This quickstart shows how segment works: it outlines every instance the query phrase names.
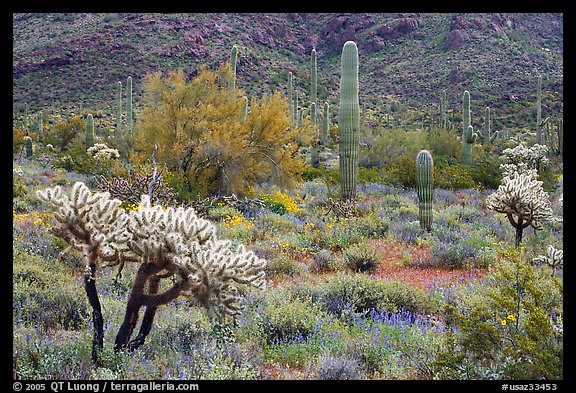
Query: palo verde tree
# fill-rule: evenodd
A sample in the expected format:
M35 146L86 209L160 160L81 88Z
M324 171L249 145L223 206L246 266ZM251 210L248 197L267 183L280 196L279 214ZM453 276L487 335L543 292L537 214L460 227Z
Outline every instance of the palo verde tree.
M282 184L285 188L294 186L304 167L304 163L298 154L299 142L305 140L306 129L291 128L287 99L279 92L264 97L251 99L249 112L243 121L245 114L245 93L239 88L231 90L226 86L230 78L231 67L226 62L216 72L202 67L193 79L187 80L181 69L166 76L157 73L147 78L143 86L145 102L139 116L139 131L134 144L144 158L149 155L158 144L156 159L172 171L182 172L186 177L191 191L197 195L234 194L243 195L255 185L265 183Z

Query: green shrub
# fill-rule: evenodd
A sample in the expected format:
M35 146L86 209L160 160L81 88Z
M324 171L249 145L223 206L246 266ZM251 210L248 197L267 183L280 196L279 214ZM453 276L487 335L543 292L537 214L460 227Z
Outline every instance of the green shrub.
M475 183L470 173L470 167L459 164L446 166L434 172L434 188L459 189L463 189L474 188Z
M563 282L555 276L550 276L549 270L531 265L524 250L509 247L499 250L499 261L489 276L482 282L463 287L454 300L446 304L446 322L456 327L447 337L449 345L446 350L438 355L432 367L436 369L439 377L445 379L511 379L530 380L563 378Z
M265 270L266 274L272 276L281 275L294 276L299 274L302 266L292 260L285 254L276 254L269 258Z
M425 308L427 303L424 292L400 281L394 280L379 280L363 274L356 274L352 275L339 273L321 286L313 297L321 304L323 309L339 317L347 310L360 313L372 310L380 312L397 312L404 310L416 313Z
M373 272L377 267L380 261L379 254L376 249L367 243L359 243L349 247L344 250L344 260L346 265L354 272Z
M15 249L13 263L13 316L18 323L28 323L39 324L43 329L56 328L75 330L81 329L85 326L88 315L88 305L82 287L73 282L63 265L55 261L49 262L38 256Z
M396 186L400 186L408 188L412 188L416 187L417 183L416 177L417 173L416 172L415 157L403 155L391 160L383 169L383 182L389 185Z

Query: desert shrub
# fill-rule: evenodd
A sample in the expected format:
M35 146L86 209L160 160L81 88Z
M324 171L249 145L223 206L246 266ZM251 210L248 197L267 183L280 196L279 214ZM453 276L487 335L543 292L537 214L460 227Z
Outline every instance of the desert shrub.
M472 188L476 185L474 179L470 173L472 167L460 164L455 164L453 165L448 165L440 168L434 172L434 188L459 189L465 189Z
M322 249L313 255L312 259L309 266L308 270L314 272L325 272L333 270L336 268L337 262L333 253L328 250Z
M362 274L338 274L320 287L314 297L323 309L339 317L343 316L343 312L350 311L357 313L368 312L372 310L379 312L397 312L401 310L406 310L412 312L419 312L426 306L426 298L424 293L404 282L393 280L378 280Z
M363 365L358 359L345 356L336 356L327 354L320 357L315 368L316 372L316 377L321 380L357 380L364 379L363 372Z
M344 259L346 266L355 272L373 272L377 267L380 261L380 257L378 252L374 247L367 243L359 243L349 247L344 250Z
M388 220L382 219L379 216L372 212L368 213L359 217L354 217L350 218L348 222L350 226L367 238L371 239L375 239L384 237L389 229L390 223Z
M58 150L62 152L70 149L73 145L77 146L83 142L86 129L86 123L82 116L76 115L71 117L68 121L61 121L55 124L54 126L47 129L42 137L43 144L51 144Z
M483 188L496 189L500 185L502 178L502 174L500 168L502 161L499 156L491 155L485 155L485 156L477 158L471 167L467 168L470 176L476 185ZM456 187L448 187L452 189Z
M328 316L317 304L305 299L295 298L288 293L278 291L269 296L265 300L265 305L261 315L261 320L259 328L259 333L266 343L277 341L285 342L291 339L301 337L305 337L316 332L319 327Z
M389 185L406 187L407 188L414 188L417 184L415 159L415 155L413 156L401 155L390 160L384 167L382 171L383 173L383 182Z
M13 333L13 371L16 379L41 380L85 380L89 378L91 366L90 361L89 345L90 337L82 333L61 331L57 337L50 337L43 332L31 327L15 329Z
M272 276L281 275L294 276L298 274L301 270L301 266L297 263L284 254L275 254L269 258L265 270L266 274Z
M51 328L59 328L73 330L77 330L85 326L88 315L88 307L84 293L72 280L66 272L64 267L55 261L47 261L42 258L15 248L13 258L13 315L17 323L36 324L44 330Z
M24 146L25 142L24 138L26 134L16 125L14 123L13 128L13 158L21 153Z
M482 282L464 287L454 300L446 304L446 321L455 328L447 335L448 349L439 354L433 364L442 379L517 379L526 380L563 378L563 282L555 276L551 276L548 269L531 265L524 250L508 246L499 250L498 261L490 275Z

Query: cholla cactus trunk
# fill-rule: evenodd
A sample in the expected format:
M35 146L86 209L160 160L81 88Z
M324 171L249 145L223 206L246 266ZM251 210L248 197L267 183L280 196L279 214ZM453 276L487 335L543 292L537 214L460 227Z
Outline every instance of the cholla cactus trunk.
M31 137L27 136L25 136L25 148L26 156L29 160L30 159L33 157L33 148L32 141Z
M94 144L94 123L93 116L92 114L88 114L86 120L86 135L85 139L86 149L87 149L91 148Z
M432 223L432 206L433 184L433 160L431 154L426 150L421 150L416 157L417 177L417 193L419 201L419 214L420 226L424 229L430 232Z
M355 41L347 41L343 46L341 62L340 100L339 115L339 157L341 198L346 201L355 199L356 195L356 187L358 167L358 134L360 126L359 103L358 90L359 92L358 77L358 49Z
M127 131L132 134L133 120L133 106L132 98L133 100L132 93L132 79L129 75L127 79L126 92L126 119Z
M541 98L542 80L542 76L540 75L537 80L537 100L536 107L537 111L536 130L536 143L538 144L542 144L541 137L541 116L542 118L541 111Z
M328 143L329 137L330 120L329 115L329 106L328 102L324 102L323 118L321 143L324 144Z
M311 103L316 103L317 99L317 53L315 49L312 49L311 56L311 92L310 97Z
M121 127L122 129L122 82L118 80L117 89L117 98L116 119L116 123L115 134L116 138L121 138L122 134Z
M230 90L234 90L236 86L236 75L237 59L238 49L237 45L234 45L231 50L230 59L231 73L232 71L231 79L229 87L230 87Z
M294 113L293 92L293 76L292 72L289 72L288 75L288 93L287 91L288 97L288 101L290 113L290 120L293 126L294 124Z

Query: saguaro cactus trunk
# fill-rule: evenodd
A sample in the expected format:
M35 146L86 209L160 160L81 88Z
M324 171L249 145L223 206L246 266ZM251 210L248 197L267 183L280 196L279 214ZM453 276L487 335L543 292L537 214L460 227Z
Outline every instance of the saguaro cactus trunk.
M421 227L427 231L431 231L432 219L432 197L433 191L432 187L433 181L433 160L431 154L426 150L421 150L416 157L417 177L417 193L419 201L419 218Z
M93 116L92 114L88 114L86 120L86 134L85 138L86 150L94 145L94 123Z
M129 75L127 79L126 92L126 121L127 131L132 134L133 123L132 90L132 79Z
M463 100L463 122L462 145L462 160L464 164L472 164L472 146L477 138L477 134L474 133L471 124L470 101L470 94L468 91L464 91Z
M356 187L358 167L358 135L360 124L359 108L358 59L358 49L355 41L347 41L343 47L341 58L340 104L339 111L339 157L341 196L343 201L355 199L356 195Z
M232 72L230 84L230 90L234 90L236 86L236 72L237 60L238 46L234 45L231 50L230 60L231 72Z

